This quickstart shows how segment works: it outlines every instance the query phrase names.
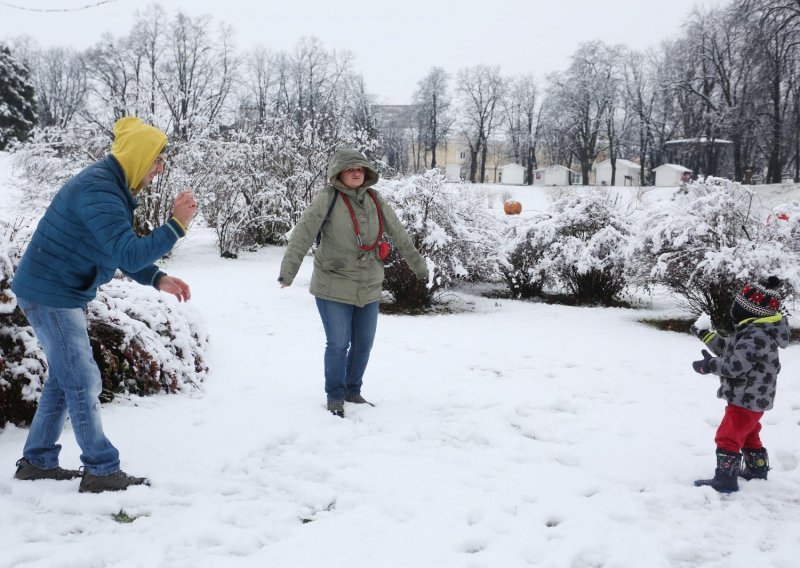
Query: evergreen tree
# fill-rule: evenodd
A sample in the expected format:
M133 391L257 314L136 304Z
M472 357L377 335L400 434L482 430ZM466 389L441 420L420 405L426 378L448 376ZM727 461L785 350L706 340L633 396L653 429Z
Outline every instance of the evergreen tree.
M15 59L7 46L0 44L0 150L4 150L10 142L17 140L24 140L35 124L36 119L34 90L29 78L28 69L21 63Z

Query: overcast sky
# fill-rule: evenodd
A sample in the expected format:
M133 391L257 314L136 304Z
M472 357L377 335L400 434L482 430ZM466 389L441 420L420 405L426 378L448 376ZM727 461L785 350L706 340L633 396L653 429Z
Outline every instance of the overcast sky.
M368 89L384 104L408 104L418 82L432 66L440 66L453 75L460 68L479 64L500 65L504 75L532 74L537 77L566 68L579 43L596 39L644 50L678 34L694 6L711 7L729 3L716 0L614 0L603 2L595 0L357 0L160 0L160 4L172 15L178 8L191 15L209 14L216 21L225 21L234 28L239 50L260 45L272 50L290 50L302 36L317 36L327 49L349 49L355 56L355 68L363 74ZM67 44L82 49L95 43L105 31L124 36L131 30L134 13L148 4L137 0L68 0L0 0L0 40L27 34L44 47ZM68 12L36 12L31 9L54 10L100 4L94 7Z

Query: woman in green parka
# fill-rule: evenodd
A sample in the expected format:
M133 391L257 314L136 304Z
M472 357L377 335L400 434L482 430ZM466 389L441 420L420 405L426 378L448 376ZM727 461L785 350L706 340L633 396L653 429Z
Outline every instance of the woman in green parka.
M327 409L336 416L344 417L344 403L369 404L361 395L362 380L376 333L378 310L384 276L383 258L389 253L382 235L387 234L419 279L428 280L428 269L425 259L418 253L405 229L390 206L372 187L378 180L379 175L373 165L356 149L344 149L336 152L328 164L327 173L328 186L313 199L294 229L281 264L279 280L282 287L291 285L307 252L319 234L320 240L314 254L314 267L309 291L315 298L327 339L324 360L325 388L327 396Z

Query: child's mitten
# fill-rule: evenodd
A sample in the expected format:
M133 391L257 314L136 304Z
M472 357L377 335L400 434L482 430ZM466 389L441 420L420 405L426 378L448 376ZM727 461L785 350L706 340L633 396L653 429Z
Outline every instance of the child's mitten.
M702 360L694 361L692 364L693 369L700 374L706 374L709 372L708 365L709 361L712 359L712 355L705 349L701 351L703 358Z

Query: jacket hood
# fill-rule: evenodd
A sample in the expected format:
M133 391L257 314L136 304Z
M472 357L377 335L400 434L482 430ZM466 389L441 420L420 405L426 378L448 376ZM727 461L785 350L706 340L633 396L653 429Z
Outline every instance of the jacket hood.
M125 117L118 120L115 124L113 130L115 137L110 153L115 157L124 171L129 189L133 191L138 189L147 172L160 153L165 149L167 142L167 137L162 131L155 127L145 123L139 117Z
M738 324L739 326L752 325L757 325L775 340L779 347L786 348L790 341L790 329L787 318L783 317L781 313L761 318L751 318L743 321Z
M327 179L329 184L341 190L351 191L336 178L341 172L349 168L358 167L363 167L365 173L364 182L359 189L365 189L375 184L379 179L379 174L372 164L356 149L341 149L336 152L330 160L327 169Z

